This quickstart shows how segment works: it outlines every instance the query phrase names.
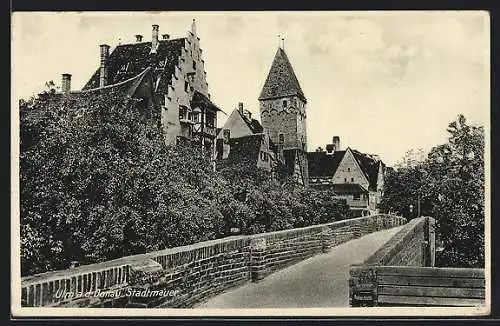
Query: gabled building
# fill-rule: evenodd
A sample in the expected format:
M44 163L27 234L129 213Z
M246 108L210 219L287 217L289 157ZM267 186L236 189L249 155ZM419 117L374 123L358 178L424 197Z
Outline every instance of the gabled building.
M229 116L224 125L218 132L217 139L223 139L223 134L220 130L230 130L231 138L235 138L257 134L263 132L263 128L259 121L252 118L252 114L251 111L244 109L243 103L239 102L238 105L238 109L233 110L233 111Z
M329 188L334 190L338 197L345 198L352 211L357 215L363 215L378 212L377 206L380 202L383 194L385 168L385 164L375 155L366 154L350 148L343 150L340 149L340 141L339 137L334 137L334 143L326 146L326 151L308 152L309 182L310 186L321 189Z
M243 103L239 103L238 108L232 112L226 121L223 127L218 130L216 157L219 166L232 164L237 165L243 164L247 166L253 166L272 173L277 164L277 149L267 133L265 133L259 121L252 118L251 111L243 109Z
M258 99L260 104L260 114L263 128L265 133L268 133L272 141L277 147L278 160L282 161L285 163L290 175L296 182L307 185L309 181L307 163L306 112L307 100L303 92L290 62L283 48L279 47L276 53L267 77Z
M152 93L156 103L164 133L166 144L172 144L188 143L197 146L210 157L214 159L217 118L217 114L220 110L210 99L200 44L200 40L196 33L196 25L194 20L186 38L170 39L169 34L162 34L162 39L159 38L159 25L152 25L152 36L150 41L144 41L142 35L136 35L136 42L129 44L120 44L111 51L109 45L100 45L100 65L82 90L89 90L105 89L111 85L116 85L137 77L147 70L152 81Z

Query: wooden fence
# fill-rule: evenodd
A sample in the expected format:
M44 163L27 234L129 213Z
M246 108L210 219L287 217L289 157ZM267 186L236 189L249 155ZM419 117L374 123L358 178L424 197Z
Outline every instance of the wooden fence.
M480 306L485 304L485 278L483 269L463 268L446 268L403 266L351 266L351 278L356 279L357 283L351 294L351 306Z

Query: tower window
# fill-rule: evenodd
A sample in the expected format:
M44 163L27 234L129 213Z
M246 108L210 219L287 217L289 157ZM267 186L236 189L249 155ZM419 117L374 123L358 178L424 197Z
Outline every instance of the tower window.
M286 100L283 100L283 107L286 108L288 104Z

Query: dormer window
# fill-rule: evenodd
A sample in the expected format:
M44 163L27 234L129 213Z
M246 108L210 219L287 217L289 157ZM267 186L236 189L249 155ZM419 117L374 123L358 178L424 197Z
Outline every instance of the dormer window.
M125 63L127 64L123 64L120 68L119 67L118 74L125 73L126 73L129 67L129 63Z

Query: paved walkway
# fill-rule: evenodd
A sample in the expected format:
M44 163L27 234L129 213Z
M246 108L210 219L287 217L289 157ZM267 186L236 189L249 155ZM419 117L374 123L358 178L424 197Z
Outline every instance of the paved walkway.
M248 283L242 286L228 291L210 299L206 302L199 304L197 308L301 308L324 307L348 307L348 281L350 264L361 263L392 237L401 227L396 227L367 235L332 248L328 254L320 254L269 275L263 280L257 283Z

